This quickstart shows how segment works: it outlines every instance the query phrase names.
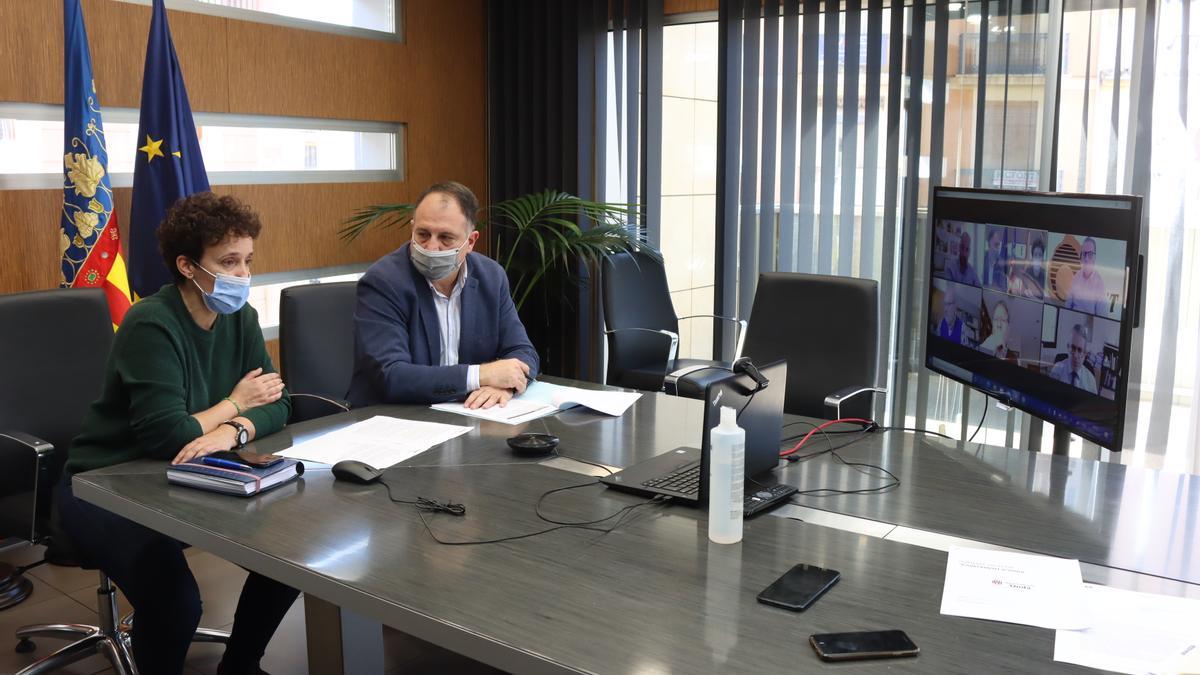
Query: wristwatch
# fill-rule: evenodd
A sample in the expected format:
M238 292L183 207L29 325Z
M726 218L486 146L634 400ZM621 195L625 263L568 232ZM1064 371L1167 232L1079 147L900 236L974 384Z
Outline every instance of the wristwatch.
M242 424L235 420L231 419L220 423L223 425L228 425L234 428L237 431L235 436L236 442L235 449L243 448L249 442L249 436L248 429Z

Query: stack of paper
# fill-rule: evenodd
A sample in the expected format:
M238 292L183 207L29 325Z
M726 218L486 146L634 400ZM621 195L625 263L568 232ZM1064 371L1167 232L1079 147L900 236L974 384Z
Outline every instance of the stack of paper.
M496 406L486 409L469 409L460 403L443 403L430 406L435 409L514 425L519 424L577 406L583 406L607 415L620 416L640 398L641 394L636 392L602 391L563 386L540 381L531 383L524 393L511 399L505 406Z
M1200 673L1200 601L1191 599L1128 591L1087 584L1084 588L1085 607L1093 619L1092 625L1085 630L1060 630L1056 632L1054 660L1123 673Z
M347 459L358 460L376 468L384 468L405 460L444 442L470 431L471 427L458 426L380 416L376 416L292 447L275 454L289 457L330 464Z
M1121 673L1158 674L1200 672L1200 600L1188 599L1107 588L1083 583L1078 561L1010 552L957 548L949 552L941 610L944 614L1010 622L1056 629L1054 660Z
M1057 629L1078 629L1089 626L1089 617L1084 603L1082 575L1078 561L1003 551L955 548L949 552L941 608L941 614L993 620Z

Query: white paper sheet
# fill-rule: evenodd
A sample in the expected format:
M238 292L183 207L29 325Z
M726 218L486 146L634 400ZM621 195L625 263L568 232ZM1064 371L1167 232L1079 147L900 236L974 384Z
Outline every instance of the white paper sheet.
M358 460L376 468L384 468L405 460L437 445L470 431L471 427L459 426L402 419L383 416L376 416L321 436L277 453L282 456L329 464L348 459Z
M1200 652L1200 601L1085 584L1083 596L1089 613L1093 618L1092 626L1084 630L1056 630L1054 660L1123 673L1163 673L1196 672L1194 659Z
M509 424L517 424L549 414L558 412L558 408L535 401L522 400L518 397L512 399L504 406L497 405L486 409L482 408L472 409L467 408L461 403L443 403L431 405L433 409Z
M553 406L559 409L565 409L574 405L580 405L611 416L621 416L642 396L637 392L603 391L564 386L540 381L531 384L526 391L518 398L522 400L534 401Z
M967 548L953 548L948 554L946 575L941 606L941 614L992 620L1050 628L1085 628L1091 624L1084 604L1082 576L1078 561L1018 553Z
M431 405L434 409L515 425L580 405L607 415L620 416L640 398L641 394L637 392L599 391L565 386L539 381L530 384L526 391L512 399L503 407L497 406L487 409L468 409L460 403L445 403Z

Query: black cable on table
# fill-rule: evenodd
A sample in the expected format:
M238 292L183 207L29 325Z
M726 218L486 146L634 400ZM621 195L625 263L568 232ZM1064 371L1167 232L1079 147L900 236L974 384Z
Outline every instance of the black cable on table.
M875 430L884 432L895 431L906 431L936 436L952 441L958 442L956 438L940 432L932 430L913 427L890 427L880 426Z
M979 422L974 432L968 440L967 443L971 443L979 432L985 422L990 404L990 396L985 394L985 405Z
M573 522L567 521L555 521L540 514L540 506L543 500L550 495L561 491L596 485L599 481L556 488L547 491L540 496L535 507L535 512L539 518L547 522L558 523L553 527L521 534L482 540L451 541L442 539L434 532L425 516L426 512L443 512L458 516L465 515L465 505L448 502L440 502L422 497L412 500L397 499L392 494L390 485L385 481L379 480L387 489L388 498L393 502L414 506L425 530L434 541L442 545L459 546L494 544L520 540L542 535L565 529L581 529L607 534L621 525L629 514L641 507L669 502L670 497L658 496L646 501L624 507L606 517L590 521ZM618 521L609 527L597 527L598 524L619 516Z
M897 476L881 466L858 462L850 462L837 453L838 450L857 442L871 433L877 427L867 427L858 431L858 436L840 445L835 446L830 434L816 425L813 425L830 446L826 449L804 455L792 455L785 458L792 462L805 461L824 454L829 454L839 462L872 479L880 476L871 474L864 469L874 469L882 472L892 479L888 484L876 487L851 490L844 490L832 488L819 488L798 491L794 496L810 496L817 497L841 495L883 493L898 487L901 483ZM794 500L788 500L795 504Z

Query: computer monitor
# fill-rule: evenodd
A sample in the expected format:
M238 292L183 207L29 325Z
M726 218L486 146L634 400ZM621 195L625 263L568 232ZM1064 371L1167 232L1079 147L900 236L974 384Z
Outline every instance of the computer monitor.
M936 187L932 204L931 270L925 363L931 369L1107 448L1119 450L1122 443L1131 333L1136 320L1142 198L1136 196L1047 193Z

